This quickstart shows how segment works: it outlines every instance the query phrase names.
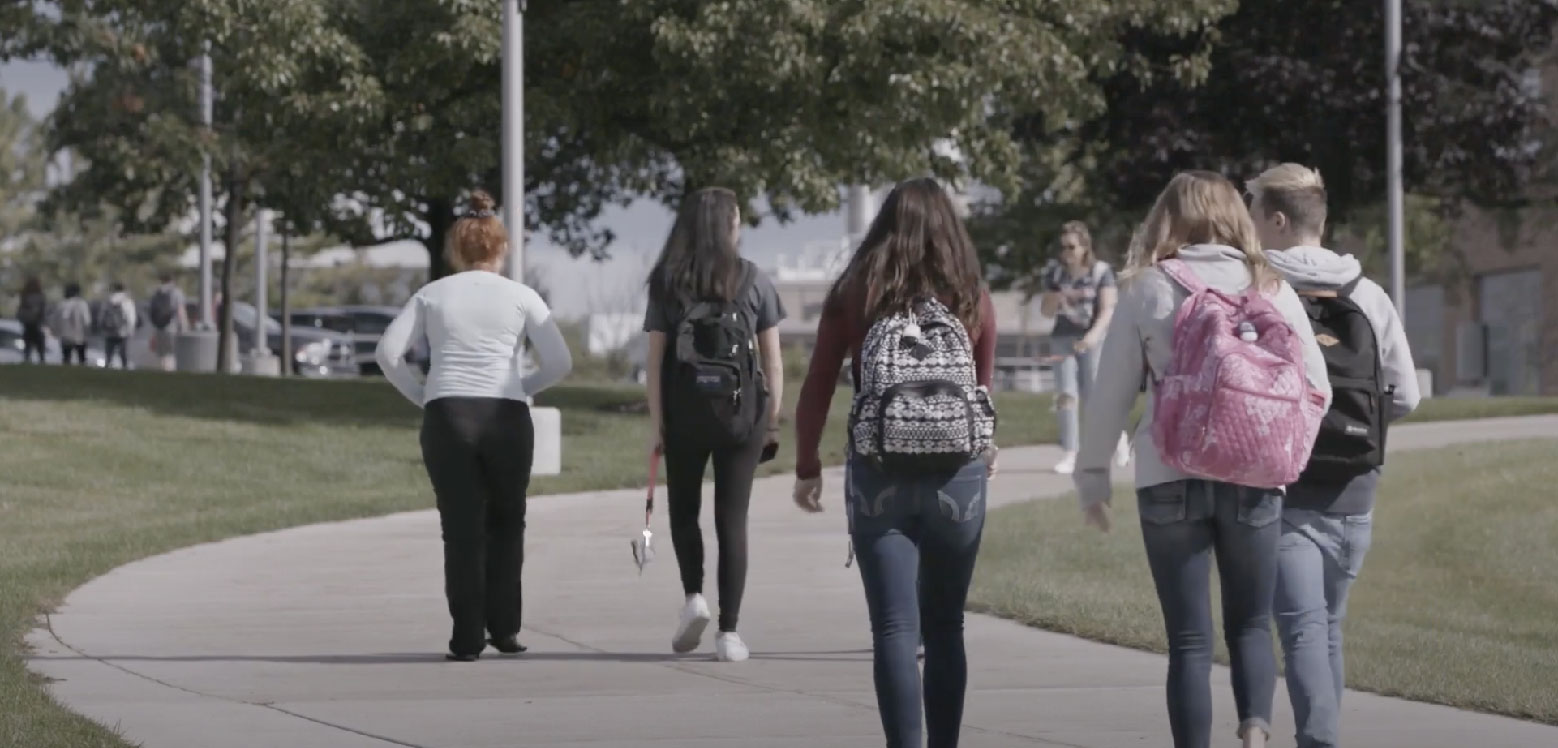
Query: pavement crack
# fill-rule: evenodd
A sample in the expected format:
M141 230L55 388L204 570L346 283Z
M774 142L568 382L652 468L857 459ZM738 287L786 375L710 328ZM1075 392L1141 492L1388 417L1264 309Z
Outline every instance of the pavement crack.
M66 642L53 628L51 614L44 613L44 626L51 638L61 646L80 657L114 669L131 676L163 687L197 697L268 710L325 727L403 748L433 748L380 735L370 733L289 710L268 702L254 702L203 692L168 682L100 657L85 652Z

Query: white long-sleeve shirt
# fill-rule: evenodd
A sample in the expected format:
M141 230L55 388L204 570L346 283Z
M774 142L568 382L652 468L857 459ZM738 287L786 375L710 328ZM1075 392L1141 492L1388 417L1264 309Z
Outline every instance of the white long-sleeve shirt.
M1167 369L1172 357L1173 328L1176 312L1190 294L1159 269L1151 268L1125 283L1100 354L1099 372L1083 411L1082 436L1074 478L1084 508L1108 499L1111 493L1110 466L1120 434L1128 425L1129 416L1149 370L1161 373ZM1249 286L1250 275L1240 250L1211 244L1182 248L1177 255L1208 286L1226 292L1240 292ZM1306 379L1325 399L1325 407L1330 406L1331 388L1322 352L1316 340L1303 303L1289 284L1283 282L1272 303L1294 330L1302 347ZM1152 437L1153 397L1149 399L1135 436L1135 486L1139 489L1192 477L1163 464Z
M572 369L572 355L547 305L533 289L513 280L487 271L467 271L436 280L418 291L382 335L375 356L387 379L418 407L443 397L485 397L525 401L563 379ZM427 340L432 362L425 383L405 359L407 352L421 339ZM536 360L537 369L525 374L526 347Z

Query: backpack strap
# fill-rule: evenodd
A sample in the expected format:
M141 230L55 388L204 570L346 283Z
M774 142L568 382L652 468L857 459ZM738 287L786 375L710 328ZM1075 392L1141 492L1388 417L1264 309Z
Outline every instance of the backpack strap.
M1161 270L1171 279L1189 291L1192 295L1207 290L1208 286L1182 260L1170 258L1160 261L1157 266Z

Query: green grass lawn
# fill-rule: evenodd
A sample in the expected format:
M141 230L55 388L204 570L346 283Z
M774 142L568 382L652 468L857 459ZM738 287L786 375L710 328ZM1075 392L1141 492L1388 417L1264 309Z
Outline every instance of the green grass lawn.
M432 507L417 444L419 412L382 381L327 382L12 366L0 368L0 746L63 748L125 745L108 731L53 704L24 668L19 642L37 618L81 583L124 563L196 543L292 526ZM645 478L648 427L641 387L561 387L542 396L541 403L564 409L563 474L535 481L534 495L640 486ZM1002 444L1036 443L1055 439L1047 397L1000 395ZM825 440L825 462L841 460L848 395L837 395ZM793 469L793 449L787 443L766 473Z
M1531 441L1457 447L1393 456L1377 507L1373 547L1352 595L1346 631L1349 687L1558 724L1558 500L1558 441ZM997 510L989 519L971 603L974 609L1086 638L1157 651L1166 649L1161 617L1147 566L1132 491L1120 490L1115 497L1116 530L1107 537L1083 526L1075 502L1069 499L1030 502Z

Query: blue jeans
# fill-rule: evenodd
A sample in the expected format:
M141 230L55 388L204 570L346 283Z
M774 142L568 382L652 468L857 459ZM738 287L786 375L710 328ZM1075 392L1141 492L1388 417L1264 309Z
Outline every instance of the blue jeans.
M984 525L988 476L984 462L976 461L954 474L941 476L886 475L861 459L850 460L846 488L851 533L864 586L873 637L874 682L887 748L919 748L927 735L929 748L953 748L958 744L967 680L967 666L964 645L964 608ZM925 652L924 681L922 686L916 651L923 635Z
M1331 748L1338 745L1340 706L1345 684L1342 629L1349 589L1358 575L1372 538L1372 514L1344 515L1301 509L1285 509L1279 551L1279 575L1275 603L1277 623L1286 661L1286 679L1296 723L1298 748Z
M1241 732L1255 727L1269 732L1277 670L1271 632L1271 614L1276 578L1282 497L1281 492L1202 480L1184 480L1139 489L1138 502L1146 551L1163 613L1169 648L1167 703L1175 748L1205 748L1211 744L1212 704L1210 686L1214 630L1210 607L1211 558L1215 552L1222 593L1225 641L1230 652L1233 688Z
M1051 342L1055 350L1063 351L1069 354L1055 365L1056 407L1062 450L1073 453L1079 449L1080 436L1079 419L1079 406L1087 397L1097 373L1099 358L1099 345L1077 354L1073 347L1079 338L1056 338Z

